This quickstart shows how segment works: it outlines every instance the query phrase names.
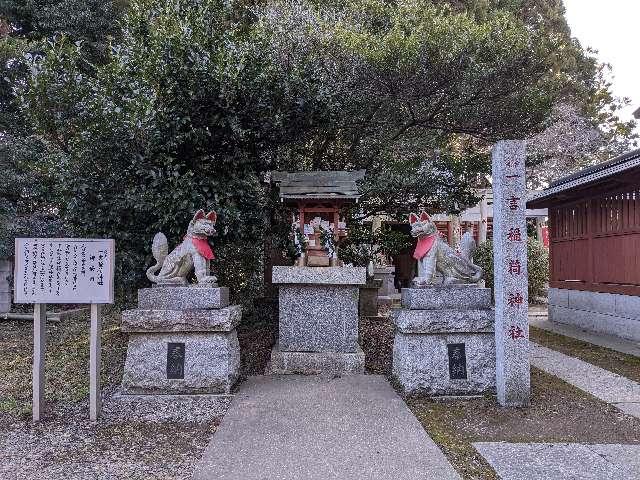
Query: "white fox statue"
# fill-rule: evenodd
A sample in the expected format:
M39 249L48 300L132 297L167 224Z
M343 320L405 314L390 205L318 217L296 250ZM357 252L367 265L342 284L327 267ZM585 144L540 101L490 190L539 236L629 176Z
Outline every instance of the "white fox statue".
M216 235L215 225L217 218L216 212L212 211L205 215L204 210L198 210L189 224L184 240L169 255L168 250L168 242L166 236L160 232L155 235L152 245L152 252L157 264L146 270L146 276L151 282L164 286L172 286L187 285L189 276L194 272L198 283L213 287L217 287L217 277L210 274L210 261L215 258L212 250L208 242L208 238Z
M411 235L419 240L413 255L418 263L418 275L412 282L412 287L425 287L434 284L435 273L439 272L443 277L443 285L464 284L478 283L481 279L483 274L482 268L473 264L472 259L458 254L447 244L441 239L436 226L431 220L427 213L422 212L419 217L413 213L408 216L411 227Z

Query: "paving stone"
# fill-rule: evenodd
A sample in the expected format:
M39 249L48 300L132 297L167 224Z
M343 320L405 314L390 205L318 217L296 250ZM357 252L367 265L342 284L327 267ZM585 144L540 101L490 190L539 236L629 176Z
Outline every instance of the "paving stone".
M272 376L250 377L240 388L205 452L194 476L195 480L383 480L416 479L460 480L459 476L404 403L382 376L370 375L355 375L336 378L325 376Z
M637 456L640 450L638 445L622 445L606 446L577 444L527 443L482 442L473 444L476 449L491 465L502 480L549 480L553 479L572 480L600 480L605 479L628 480L637 479Z
M608 403L615 404L640 403L640 384L621 376L573 357L561 353L536 344L531 342L531 364L536 367L558 377L584 391ZM629 406L626 412L640 418L634 406Z
M178 310L201 309L217 309L229 306L229 291L227 287L204 287L196 285L184 287L158 287L138 289L138 308L145 310Z
M182 332L189 331L196 332L217 331L228 332L232 330L240 323L242 316L241 305L234 305L224 308L212 310L126 310L122 312L122 332Z

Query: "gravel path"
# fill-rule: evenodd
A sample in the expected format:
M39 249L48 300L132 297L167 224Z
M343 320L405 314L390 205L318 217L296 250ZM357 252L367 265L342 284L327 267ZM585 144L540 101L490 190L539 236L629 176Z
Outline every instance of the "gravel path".
M28 420L5 414L0 416L0 479L5 480L60 480L163 479L189 479L203 451L229 405L231 397L188 397L181 400L169 395L161 401L151 403L134 397L123 400L113 391L105 395L103 417L95 425L88 422L88 407L85 402L81 404L58 404L50 406L50 413L41 424L35 425Z

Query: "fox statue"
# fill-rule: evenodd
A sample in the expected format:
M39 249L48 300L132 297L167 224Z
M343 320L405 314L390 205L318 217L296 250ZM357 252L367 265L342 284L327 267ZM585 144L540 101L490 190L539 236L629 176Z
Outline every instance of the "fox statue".
M463 255L459 255L447 244L441 239L436 226L431 220L427 213L422 212L419 217L413 213L408 216L411 227L411 235L419 240L413 255L418 262L418 276L412 281L413 287L422 287L434 284L435 273L439 272L443 277L443 285L476 283L481 280L483 273L482 268L473 264L472 259Z
M215 225L217 218L216 212L212 211L207 214L201 209L196 212L188 227L187 232L182 243L177 246L172 252L168 254L168 242L166 236L160 232L155 235L152 245L152 253L157 263L146 271L147 278L152 282L162 286L181 285L187 285L189 276L194 272L198 283L216 287L218 278L210 274L210 260L215 259L214 254L208 242L208 238L216 235Z

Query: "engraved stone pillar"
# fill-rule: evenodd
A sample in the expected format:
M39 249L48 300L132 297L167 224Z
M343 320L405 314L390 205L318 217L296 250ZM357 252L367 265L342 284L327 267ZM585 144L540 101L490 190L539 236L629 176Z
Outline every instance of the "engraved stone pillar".
M492 149L493 202L494 287L496 312L495 331L496 355L496 382L498 402L504 406L527 406L530 402L530 383L528 309L527 236L526 223L525 143L521 141L500 141Z

